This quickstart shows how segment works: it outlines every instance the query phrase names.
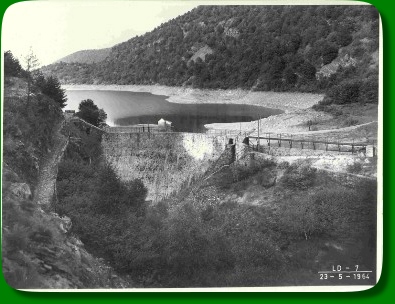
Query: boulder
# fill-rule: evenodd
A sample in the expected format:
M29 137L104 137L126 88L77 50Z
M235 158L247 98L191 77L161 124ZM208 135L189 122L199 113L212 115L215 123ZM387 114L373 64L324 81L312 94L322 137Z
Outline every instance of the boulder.
M29 199L31 196L32 194L29 185L25 183L12 183L9 187L9 189L14 195L23 199Z
M52 221L54 221L57 225L58 223L61 230L63 233L67 233L71 228L72 227L72 223L70 218L66 216L60 217L57 213L53 212L51 212L50 215L52 217Z
M61 220L60 227L63 232L66 233L71 229L72 225L71 219L69 217L65 216L64 216L60 218Z

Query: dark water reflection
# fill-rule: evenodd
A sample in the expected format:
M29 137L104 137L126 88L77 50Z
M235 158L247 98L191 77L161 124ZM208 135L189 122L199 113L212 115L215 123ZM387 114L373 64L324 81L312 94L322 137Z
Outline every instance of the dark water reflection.
M112 125L126 126L141 123L145 123L156 124L160 118L171 121L173 126L176 131L199 131L203 129L204 124L215 123L244 122L281 113L281 110L249 105L229 104L181 104L171 103L166 100L167 96L155 95L148 93L117 91L91 90L67 90L68 104L67 109L71 109L78 110L78 106L82 99L92 99L99 108L103 108L108 116L108 123Z

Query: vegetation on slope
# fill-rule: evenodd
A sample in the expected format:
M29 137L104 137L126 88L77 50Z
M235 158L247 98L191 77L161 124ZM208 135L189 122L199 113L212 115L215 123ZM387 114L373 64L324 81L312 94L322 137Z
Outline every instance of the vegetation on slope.
M58 62L71 63L87 63L87 64L99 62L103 61L109 54L111 49L110 48L107 48L103 49L98 49L86 50L78 51L62 58L57 61Z
M339 185L336 180L324 173L320 173L303 163L293 165L279 164L269 160L259 161L250 167L237 162L203 179L196 180L157 204L142 203L143 209L134 208L133 200L140 198L138 188L128 192L121 190L122 184L108 167L98 169L85 164L74 164L68 160L61 166L58 186L61 210L72 217L75 224L73 228L90 248L104 255L117 270L128 274L141 287L205 287L238 286L314 285L321 284L317 272L322 269L330 269L333 259L344 265L358 261L361 268L375 270L375 224L376 214L375 183L369 183L358 186ZM99 176L105 173L106 178L105 189L100 189ZM122 193L129 195L126 202ZM368 283L374 282L374 273ZM365 280L356 283L366 284Z
M53 78L46 87L50 89L50 93L46 94L42 88L43 82L38 82L39 76L22 69L19 63L9 51L4 54L5 72L4 86L3 159L2 194L2 269L6 282L14 288L71 288L120 287L125 286L117 279L113 279L114 272L107 265L91 256L83 247L81 241L67 233L71 222L67 217L60 218L56 213L47 210L54 206L40 206L32 198L36 196L38 179L42 176L43 162L51 153L54 147L54 133L63 119L61 108L62 90L57 86L58 82ZM51 92L61 99L52 98ZM49 78L43 78L44 84ZM28 91L28 84L29 80L31 85ZM29 91L30 97L26 98Z
M378 30L379 23L377 10L372 6L199 6L199 7L160 26L150 32L114 46L108 58L102 62L93 64L75 63L57 63L43 68L44 73L55 73L64 83L161 84L173 86L188 85L200 88L219 88L223 89L240 88L268 91L324 91L345 81L367 79L373 85L378 82L377 72Z

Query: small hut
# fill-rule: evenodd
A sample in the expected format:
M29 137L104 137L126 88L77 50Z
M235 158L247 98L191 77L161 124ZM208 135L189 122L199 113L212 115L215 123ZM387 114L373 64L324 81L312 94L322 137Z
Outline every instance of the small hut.
M173 123L162 118L158 121L158 127L162 130L171 130L172 124Z

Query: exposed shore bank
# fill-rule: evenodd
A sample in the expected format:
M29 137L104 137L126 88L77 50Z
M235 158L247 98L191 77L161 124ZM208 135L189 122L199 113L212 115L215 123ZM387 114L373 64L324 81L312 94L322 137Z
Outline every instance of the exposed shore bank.
M109 90L139 92L147 92L158 95L163 95L168 96L167 101L175 103L225 103L254 105L283 110L285 112L309 108L323 98L322 94L301 93L295 92L257 92L239 89L229 90L220 90L200 89L181 87L172 87L156 85L63 85L62 87L67 90Z
M244 104L253 105L283 110L284 114L274 115L261 120L261 126L268 132L293 132L305 130L304 123L309 120L323 120L332 119L331 115L320 113L309 109L323 98L323 94L317 94L293 92L257 92L239 89L229 90L221 90L199 89L180 87L172 87L156 85L64 85L63 88L67 90L106 90L119 91L146 92L154 94L167 96L168 101L174 103L184 103L188 104L195 103L211 103ZM249 131L257 126L257 120L252 122L232 123L217 123L204 125L207 129L227 129Z

